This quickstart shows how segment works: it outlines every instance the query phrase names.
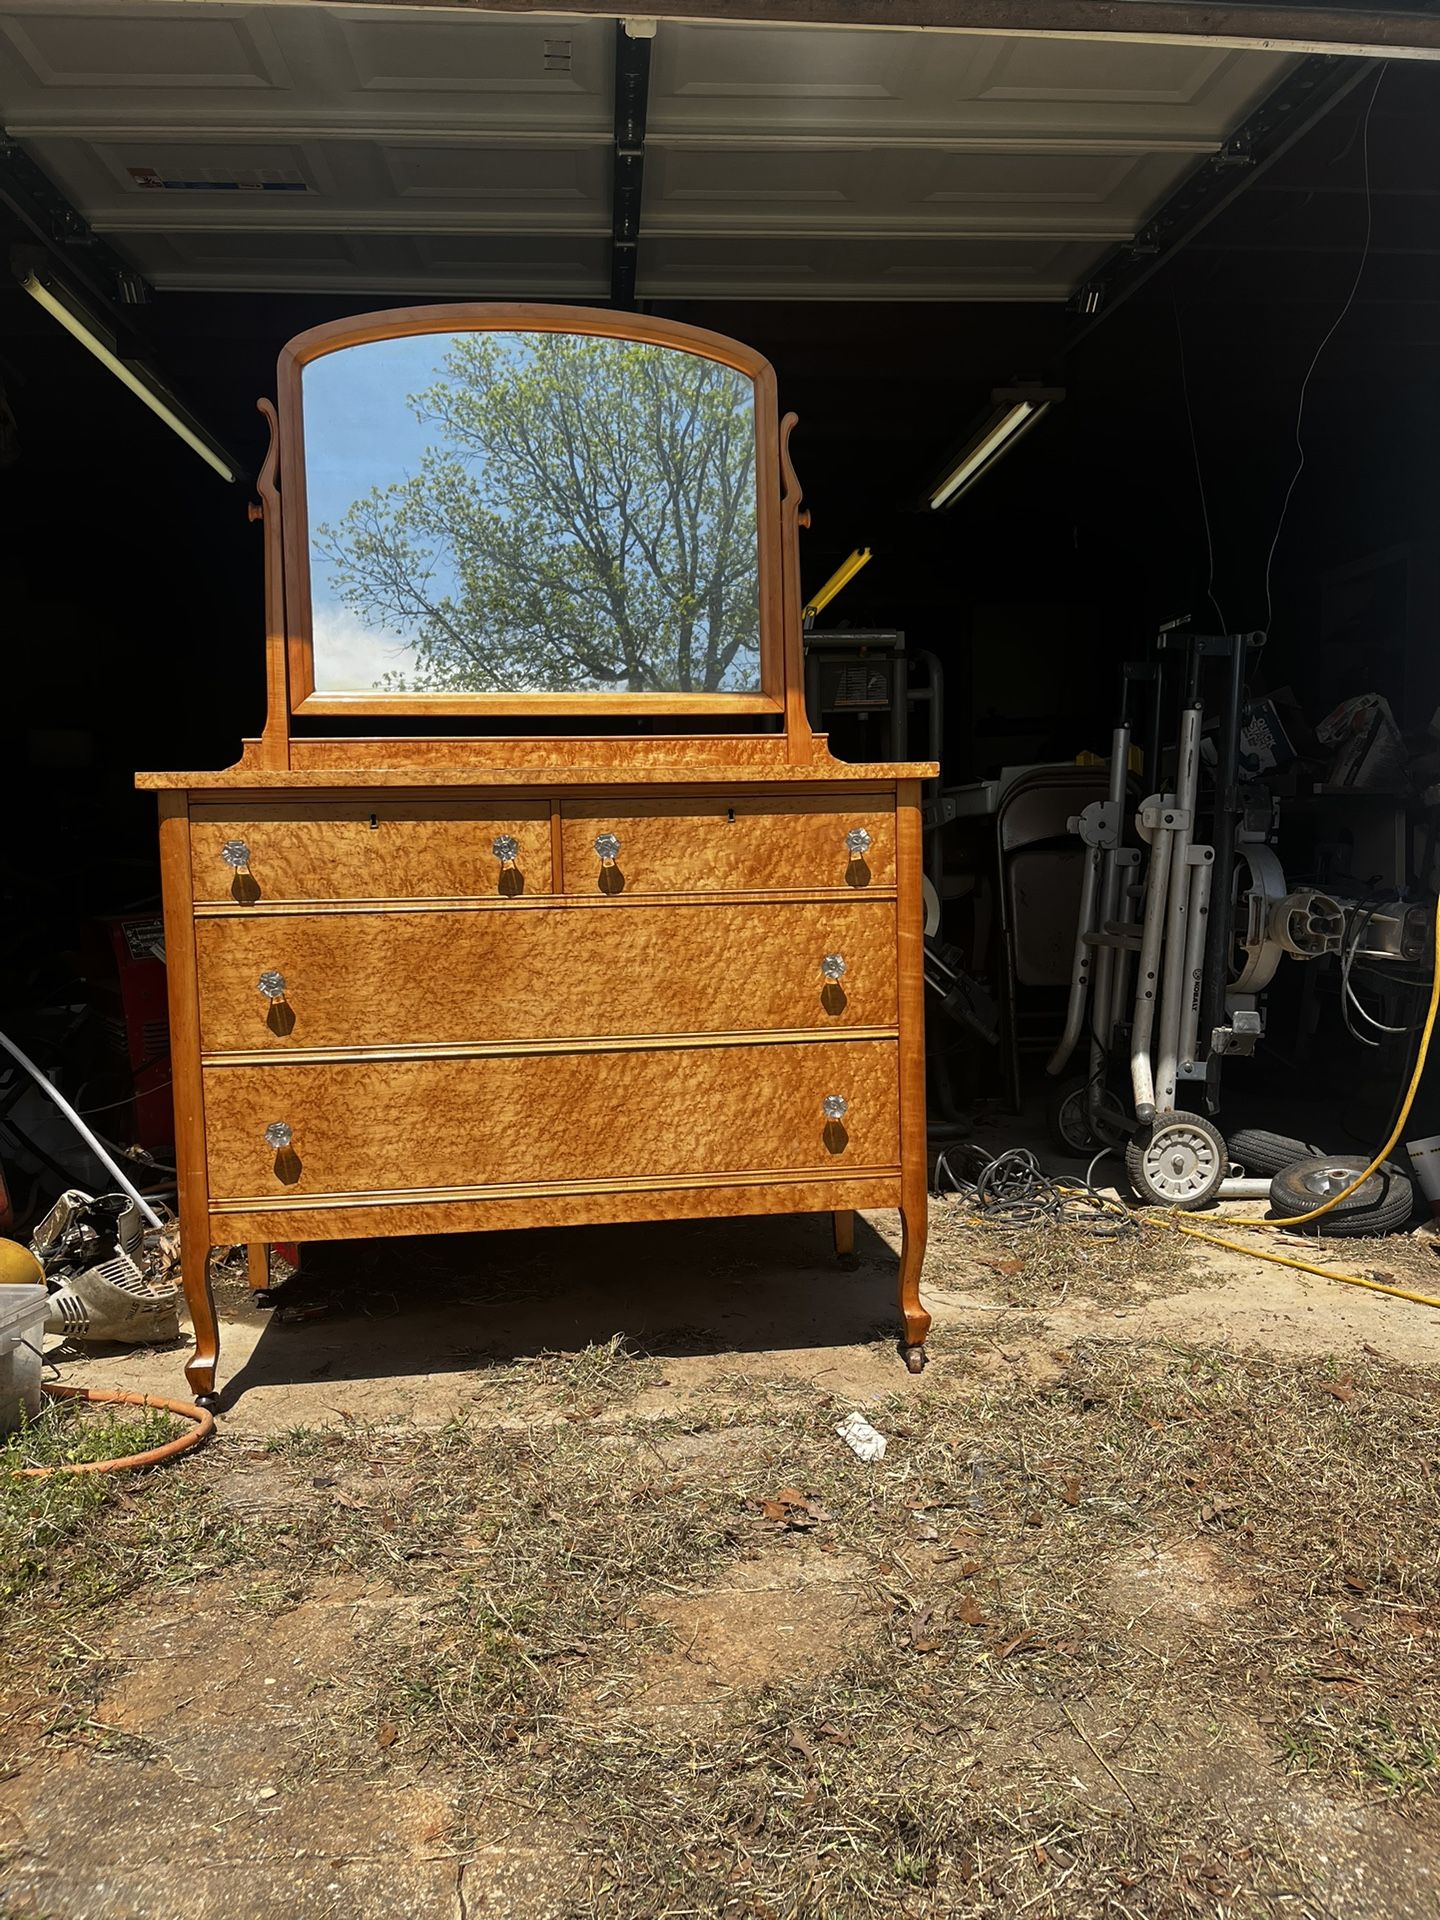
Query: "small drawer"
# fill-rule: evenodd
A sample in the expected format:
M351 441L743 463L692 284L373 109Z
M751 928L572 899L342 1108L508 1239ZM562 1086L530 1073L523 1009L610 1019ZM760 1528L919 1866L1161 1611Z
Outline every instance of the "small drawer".
M438 1059L211 1066L204 1071L209 1188L216 1206L264 1197L348 1194L378 1198L413 1191L566 1185L582 1188L628 1180L893 1168L899 1164L898 1047L893 1039L615 1049Z
M379 800L335 803L191 807L190 825L193 893L197 902L255 903L294 900L500 897L551 892L550 808L545 801L432 802Z
M895 820L893 791L861 791L800 797L754 796L567 800L562 807L565 889L567 893L625 895L744 890L860 890L872 886L893 886L895 879Z
M196 924L201 1039L206 1052L540 1039L895 1026L896 1020L896 925L893 901L861 896L816 902L605 905L376 912L363 910L199 917Z

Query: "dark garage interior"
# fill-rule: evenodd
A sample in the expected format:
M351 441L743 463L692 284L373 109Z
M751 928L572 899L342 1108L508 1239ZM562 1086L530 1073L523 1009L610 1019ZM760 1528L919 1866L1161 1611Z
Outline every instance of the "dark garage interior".
M1433 202L1440 185L1440 125L1429 64L1309 59L1282 82L1283 112L1262 101L1231 142L1244 160L1201 167L1153 213L1141 241L1104 248L1085 284L1065 299L758 298L738 274L725 299L648 298L644 222L638 250L636 305L744 339L775 363L782 405L800 415L793 451L814 522L801 547L807 594L855 547L875 556L820 624L899 631L944 667L943 789L980 781L1009 767L1107 754L1122 661L1143 659L1166 621L1268 636L1246 679L1251 698L1282 689L1311 728L1346 698L1375 693L1387 701L1425 783L1440 681L1432 639L1440 604ZM255 399L273 390L275 356L287 337L325 319L413 302L408 293L159 289L127 313L166 380L247 471L234 486L220 480L10 281L0 293L6 440L8 773L28 828L5 852L10 1020L42 1053L58 1020L75 1073L98 1038L66 1016L96 917L150 911L158 900L152 802L130 786L137 767L227 765L263 718L261 540L246 511L265 446ZM1233 1099L1281 1108L1333 1085L1335 1056L1365 1058L1343 1028L1336 994L1289 971L1271 993L1272 1046L1234 1069ZM1366 891L1425 883L1417 818L1408 873L1363 872L1379 802L1337 797L1325 817L1287 795L1287 858ZM930 512L926 498L948 452L999 389L1020 380L1064 390L1033 433L947 511ZM992 1051L960 1033L958 1095L969 1104L1003 1096ZM993 996L997 961L961 922L947 928L969 972ZM123 1121L127 1087L99 1051L83 1085ZM1364 1138L1383 1117L1405 1042L1389 1035ZM837 753L866 758L864 723L840 720L831 736ZM36 240L11 209L7 238L21 253ZM432 279L414 297L467 293ZM30 1164L37 1204L48 1176Z

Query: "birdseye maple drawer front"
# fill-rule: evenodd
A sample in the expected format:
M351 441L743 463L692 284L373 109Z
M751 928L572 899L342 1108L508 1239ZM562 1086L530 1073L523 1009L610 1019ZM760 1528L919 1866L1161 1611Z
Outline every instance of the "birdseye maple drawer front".
M573 1183L715 1174L893 1168L899 1164L897 1043L888 1039L553 1052L447 1059L211 1066L204 1071L209 1187L215 1205L251 1198Z
M377 801L191 807L192 888L196 901L251 904L289 900L485 897L551 892L550 809L546 801Z
M837 889L894 886L894 792L874 791L798 797L733 795L723 792L717 797L574 799L562 803L565 890L569 893L627 895L720 890Z
M196 922L201 1038L206 1052L460 1043L549 1038L894 1026L896 1022L896 928L893 902L862 897L823 902L610 906L202 916Z

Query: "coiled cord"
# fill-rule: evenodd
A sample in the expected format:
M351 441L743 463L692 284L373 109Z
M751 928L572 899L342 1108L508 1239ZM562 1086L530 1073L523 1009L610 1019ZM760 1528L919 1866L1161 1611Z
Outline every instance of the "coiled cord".
M1048 1225L1072 1226L1110 1239L1140 1231L1136 1218L1121 1202L1101 1192L1094 1184L1095 1167L1114 1149L1104 1147L1090 1162L1083 1181L1047 1174L1031 1149L1015 1147L993 1156L980 1146L948 1147L936 1158L934 1192L942 1198L948 1191L969 1202L979 1225L1009 1230L1023 1230Z

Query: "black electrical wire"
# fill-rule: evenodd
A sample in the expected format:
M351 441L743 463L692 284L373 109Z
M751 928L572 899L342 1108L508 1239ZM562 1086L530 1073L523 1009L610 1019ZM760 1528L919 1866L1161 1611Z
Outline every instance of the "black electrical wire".
M1361 137L1365 207L1365 231L1360 257L1346 298L1316 349L1301 383L1297 405L1294 433L1296 464L1284 496L1274 534L1267 554L1264 575L1265 620L1264 629L1268 633L1273 621L1272 576L1274 561L1294 493L1306 465L1306 452L1303 435L1306 401L1310 381L1330 341L1349 313L1356 297L1369 259L1373 234L1373 197L1370 166L1370 122L1378 92L1388 69L1388 62L1383 62L1377 74L1361 125Z
M935 1170L935 1193L942 1198L948 1189L970 1203L984 1225L1014 1230L1051 1226L1075 1227L1110 1239L1140 1230L1129 1210L1093 1185L1094 1167L1114 1149L1104 1148L1092 1158L1083 1181L1047 1174L1030 1148L1013 1148L991 1157L980 1147L950 1148L938 1155ZM958 1159L963 1171L958 1171L951 1159Z
M1205 588L1205 598L1215 610L1222 632L1229 632L1228 624L1214 591L1216 564L1212 529L1198 439L1191 401L1184 337L1178 304L1171 302L1177 337L1181 382L1206 541L1208 571Z

